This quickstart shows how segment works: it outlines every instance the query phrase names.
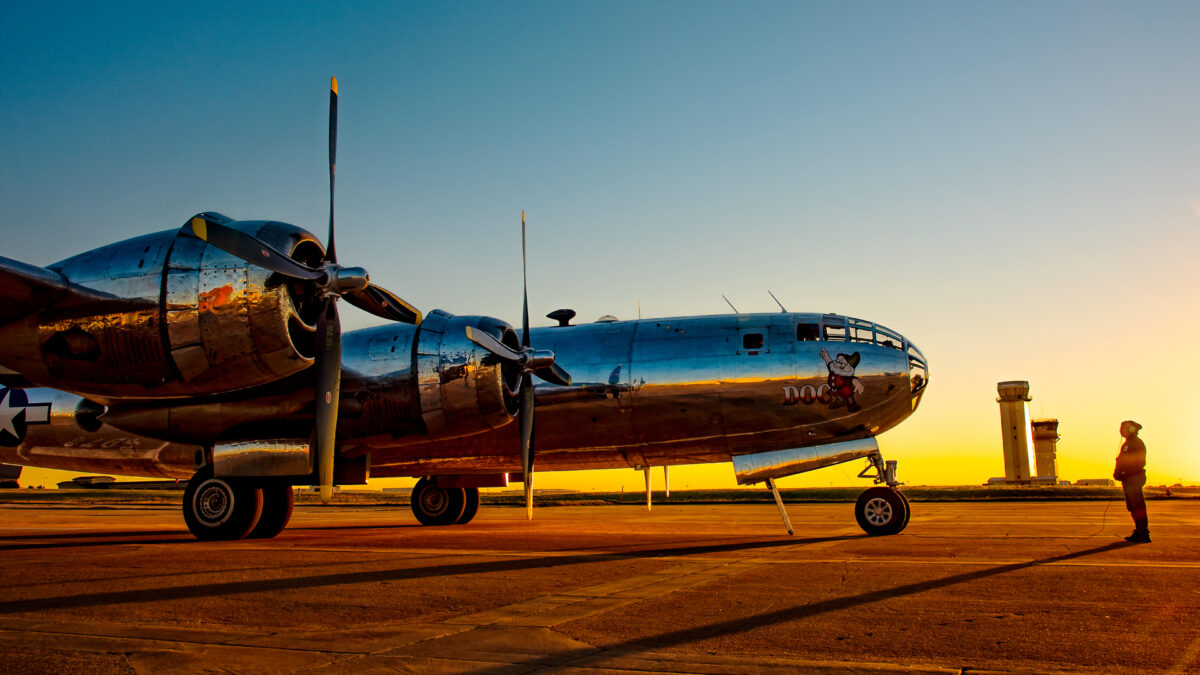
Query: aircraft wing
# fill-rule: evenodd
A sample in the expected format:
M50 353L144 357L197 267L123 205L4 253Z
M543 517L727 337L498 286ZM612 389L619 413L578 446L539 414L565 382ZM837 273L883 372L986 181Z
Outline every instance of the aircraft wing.
M92 303L112 299L110 296L73 284L60 274L52 270L0 256L0 325L12 322L53 304Z

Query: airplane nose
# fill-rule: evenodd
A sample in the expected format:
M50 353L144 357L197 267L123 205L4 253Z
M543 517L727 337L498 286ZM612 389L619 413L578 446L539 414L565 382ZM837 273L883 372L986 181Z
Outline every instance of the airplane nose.
M905 342L909 364L912 408L914 412L918 406L928 384L929 374L928 361L922 352L910 341L906 337Z

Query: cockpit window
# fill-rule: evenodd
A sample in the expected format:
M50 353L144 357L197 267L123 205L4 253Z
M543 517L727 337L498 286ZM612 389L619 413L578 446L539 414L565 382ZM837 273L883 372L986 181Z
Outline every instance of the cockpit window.
M819 326L816 324L800 323L797 326L797 341L815 341L819 340Z
M883 346L899 350L904 350L904 339L899 334L884 327L876 325L877 337L877 343Z
M846 327L843 325L831 325L826 323L824 327L824 339L827 341L846 341Z
M870 322L857 319L848 319L849 339L854 342L869 343L874 343L874 325Z

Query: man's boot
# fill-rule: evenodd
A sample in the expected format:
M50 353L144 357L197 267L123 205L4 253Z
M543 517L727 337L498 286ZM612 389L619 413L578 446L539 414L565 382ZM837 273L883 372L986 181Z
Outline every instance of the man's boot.
M1151 541L1148 531L1148 522L1143 519L1139 519L1139 521L1135 522L1135 528L1131 535L1125 538L1127 542L1136 543L1150 543Z

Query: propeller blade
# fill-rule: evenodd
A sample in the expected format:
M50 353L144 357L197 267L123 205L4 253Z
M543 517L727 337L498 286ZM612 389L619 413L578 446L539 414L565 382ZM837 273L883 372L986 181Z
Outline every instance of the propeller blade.
M188 223L192 233L199 238L236 257L274 272L293 278L305 280L317 280L326 276L323 270L312 268L297 261L268 244L255 237L198 215Z
M329 503L332 499L337 416L340 393L341 365L341 334L339 317L334 299L329 299L318 319L314 385L315 401L315 440L321 499L323 503Z
M526 348L530 347L530 326L528 305L526 258L525 213L522 209L522 261L523 283L523 307L522 330L522 346Z
M490 353L504 360L515 362L521 362L525 356L521 353L517 352L501 342L490 334L480 330L467 326L466 331L467 338Z
M570 386L571 382L571 375L556 363L551 363L550 365L535 369L533 374L547 382L561 386Z
M520 392L521 400L519 415L519 421L521 437L521 451L527 519L532 520L533 499L532 494L534 451L533 430L535 405L533 388L530 375L525 373L522 378L522 383Z
M520 413L521 448L527 519L532 520L533 501L532 490L534 456L533 437L533 426L535 403L535 397L530 374L526 373L522 376ZM521 227L523 290L522 333L522 346L528 352L531 347L531 341L528 305L525 210L522 210L522 220Z
M385 319L416 325L420 325L422 318L422 313L410 304L383 288L370 283L366 288L348 293L342 296L349 302L357 308Z
M330 204L329 227L325 260L332 262L337 260L335 248L334 229L334 195L337 135L337 104L338 90L336 77L332 77L331 82L329 116L329 167L330 189Z

